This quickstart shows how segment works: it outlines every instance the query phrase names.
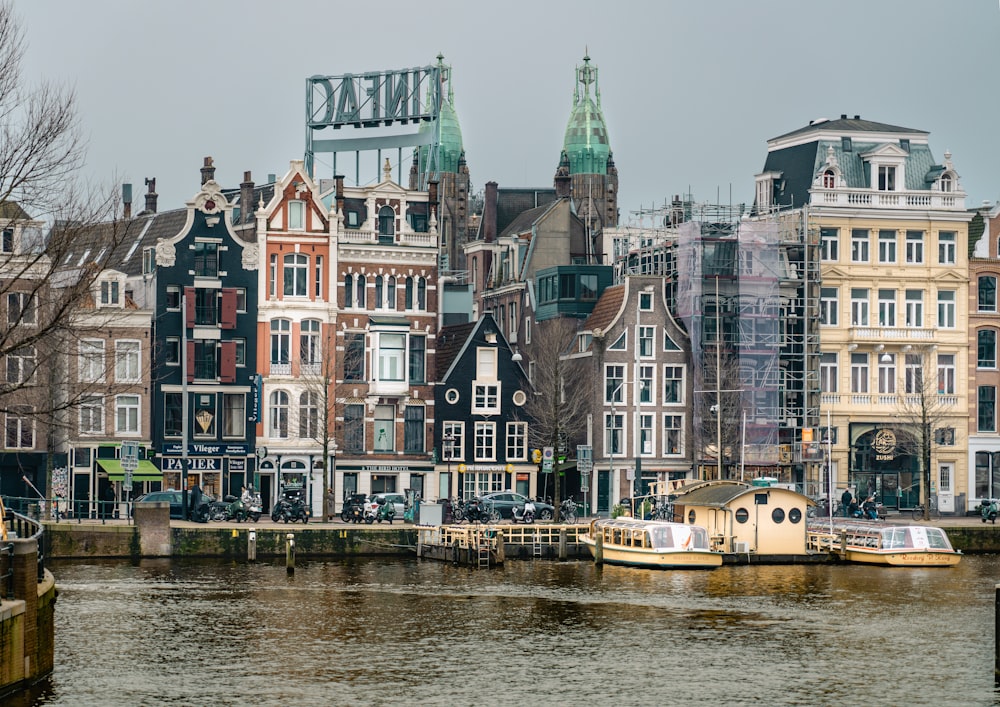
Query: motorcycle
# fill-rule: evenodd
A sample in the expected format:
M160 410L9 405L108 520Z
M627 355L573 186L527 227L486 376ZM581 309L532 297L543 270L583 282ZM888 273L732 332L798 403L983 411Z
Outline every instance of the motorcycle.
M528 500L523 505L519 504L512 507L512 518L513 522L523 522L526 524L534 523L536 507L532 501Z
M304 523L308 523L308 513L304 503L299 499L291 499L281 498L275 505L271 515L272 521L289 523L296 522L300 520Z
M365 521L365 513L366 497L362 494L355 494L347 498L344 504L341 515L342 521L346 523L350 522L359 523Z
M997 517L1000 512L1000 501L997 499L983 499L977 509L979 512L983 523L989 521L995 524Z
M485 502L480 498L473 498L466 502L464 510L464 517L471 523L487 523L499 521L499 513L488 508Z
M252 489L248 489L246 493L242 496L241 500L245 508L246 516L254 523L258 522L263 512L262 501L259 493L254 492Z
M209 508L209 520L214 521L223 521L230 520L230 508L233 503L238 501L235 496L227 495L220 500L215 500L210 503Z

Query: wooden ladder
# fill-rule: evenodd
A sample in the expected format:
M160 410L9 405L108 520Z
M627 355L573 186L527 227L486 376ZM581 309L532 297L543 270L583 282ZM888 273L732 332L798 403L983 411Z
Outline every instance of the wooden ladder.
M478 564L478 568L490 568L490 541L484 532L478 532L477 535Z

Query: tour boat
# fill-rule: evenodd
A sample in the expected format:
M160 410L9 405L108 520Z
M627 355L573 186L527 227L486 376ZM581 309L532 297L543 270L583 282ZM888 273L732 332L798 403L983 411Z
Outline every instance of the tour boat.
M595 562L638 567L666 569L675 568L715 568L722 564L722 554L710 549L708 532L704 527L657 520L641 520L629 517L620 517L613 519L597 519L591 522L589 531L579 537L580 542L588 546Z
M815 549L831 551L847 561L858 563L906 567L945 567L957 565L962 557L962 552L953 548L945 531L935 526L841 523L834 524L832 531L827 524L818 523L809 527L811 543Z

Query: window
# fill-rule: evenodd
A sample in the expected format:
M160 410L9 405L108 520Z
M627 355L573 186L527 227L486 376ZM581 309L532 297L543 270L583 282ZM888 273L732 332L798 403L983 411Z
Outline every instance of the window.
M905 291L905 326L910 327L919 328L923 326L923 290L908 290Z
M314 296L317 300L323 297L322 287L323 281L323 255L316 255L314 259L315 263L314 290Z
M232 341L234 345L234 351L235 365L239 367L245 367L246 363L246 338L234 338Z
M822 392L830 393L834 393L838 392L838 355L834 352L825 352L820 354L820 388Z
M620 413L605 413L605 451L610 456L624 454L623 439L623 429L624 415Z
M365 334L361 333L346 333L345 338L344 371L344 380L357 382L365 380Z
M410 310L416 309L423 312L426 308L426 280L421 277L407 277L405 287L405 309Z
M409 405L404 408L404 453L421 454L425 452L425 408L421 405Z
M845 152L852 152L852 138L848 137L841 137L842 143L841 149Z
M104 375L104 340L86 339L80 342L79 351L79 381L84 382L96 382L102 380Z
M923 385L922 360L921 356L917 354L905 354L904 365L904 380L905 392L908 394L917 394L921 393Z
M291 346L290 341L291 323L288 319L273 319L270 324L270 362L272 375L277 374L290 374L290 358Z
M653 403L655 385L655 366L651 365L644 365L639 367L639 402L644 403Z
M938 233L938 262L943 265L948 264L955 264L956 260L956 233L943 231Z
M879 289L878 294L879 318L879 325L886 327L894 327L896 324L896 294L895 290L891 290Z
M365 449L364 408L364 404L348 404L343 407L344 413L344 437L345 451L352 453L363 453Z
M183 432L182 419L182 402L183 398L181 393L164 393L164 414L163 433L165 437L181 437Z
M648 312L653 310L653 297L651 292L640 292L639 297L639 310Z
M938 428L934 430L934 442L939 445L946 446L955 446L956 442L956 430L952 427L945 428Z
M838 246L839 240L839 229L835 228L820 228L821 244L821 259L824 261L837 261L839 258L839 250Z
M680 366L664 366L664 403L684 403L684 368Z
M2 236L0 236L0 252L10 254L14 253L14 229L10 228L7 228L2 230Z
M305 217L305 202L298 200L293 200L288 202L288 226L289 230L303 230Z
M270 418L269 437L274 438L283 439L288 437L289 431L289 398L288 393L282 390L276 390L271 393L270 398Z
M496 444L496 422L476 422L475 453L475 461L495 461L497 457Z
M527 460L527 422L507 422L506 429L506 461L522 461Z
M650 414L642 414L638 416L639 418L639 433L640 455L650 455L654 454L653 445L653 437L654 415Z
M866 288L851 288L851 314L853 326L869 326L869 290Z
M165 304L166 310L179 310L181 305L181 296L180 287L175 285L169 285L166 287Z
M852 229L851 250L852 255L851 258L853 262L869 262L869 231L866 229Z
M379 333L378 363L378 381L404 381L404 362L406 338L406 334L388 333Z
M869 389L869 374L868 353L851 353L851 377L852 393L867 393Z
M139 409L140 399L138 395L117 395L115 401L115 432L121 434L135 434L139 433Z
M116 381L122 383L135 383L140 381L140 342L124 340L115 342L115 373Z
M219 272L218 263L218 252L219 244L212 242L196 242L194 245L194 272L195 276L211 277L218 277Z
M896 177L896 167L891 165L879 165L878 170L878 184L877 189L880 191L896 191L895 183Z
M955 328L956 316L955 291L945 290L938 292L937 298L938 302L938 327L943 328Z
M79 410L79 432L84 435L93 434L103 434L104 430L104 399L99 396L86 396L81 399Z
M27 293L8 293L7 297L8 317L8 324L13 325L21 324L24 325L35 325L37 322L37 315L34 297Z
M29 449L34 447L34 431L33 422L30 417L32 409L26 406L13 406L7 414L5 422L5 447L10 448L16 448Z
M977 340L978 360L977 367L981 369L986 368L992 369L997 367L996 350L996 330L990 329L982 329L977 332Z
M375 438L374 443L374 451L379 452L384 452L395 451L394 406L390 405L379 405L375 408L374 431Z
M278 274L278 255L273 253L269 256L269 297L273 299L276 297L276 293Z
M997 307L996 292L997 278L994 276L980 276L978 279L978 311L983 312L997 312Z
M35 346L27 345L16 348L7 355L6 382L13 385L20 385L32 383L34 372L37 366Z
M300 253L293 253L284 255L283 264L283 296L303 297L307 296L308 256Z
M924 233L921 231L906 231L906 262L909 264L919 264L923 263L923 241Z
M236 299L236 311L244 314L247 310L247 305L246 288L234 288Z
M663 416L663 454L669 456L676 456L684 454L683 441L683 416L667 414Z
M209 380L217 378L217 340L196 340L193 342L194 346L194 379Z
M299 407L299 437L303 439L317 439L319 436L319 428L320 396L318 392L314 391L306 391L300 394Z
M832 189L835 185L835 173L831 170L824 170L822 178L822 184L823 188Z
M421 335L413 335L409 337L409 362L408 379L411 384L422 384L426 382L426 337Z
M615 342L608 347L608 350L612 350L621 351L627 350L627 337L624 331Z
M345 293L345 308L364 308L366 299L366 281L364 275L360 274L346 274L345 279L344 291Z
M120 283L116 280L105 280L100 283L100 304L103 306L117 306L121 304L120 297Z
M156 267L155 254L155 248L151 247L145 247L142 252L142 274L150 274L154 272Z
M529 316L524 319L523 328L524 334L525 344L531 344L531 324L532 320Z
M164 344L164 358L166 365L180 365L180 337L166 337Z
M320 366L322 359L322 355L320 343L320 334L321 322L317 320L307 319L300 323L300 362L303 374L315 375L320 373Z
M443 459L448 460L465 460L464 423L455 421L444 421L442 428ZM450 437L451 442L448 441Z
M638 327L638 337L639 355L644 358L653 356L654 352L655 326L647 326L643 325Z
M499 392L500 388L499 384L475 384L473 390L473 395L472 412L475 414L497 414L500 412L499 399Z
M879 263L895 263L897 258L896 255L896 231L892 230L880 230L878 238L879 252Z
M840 306L838 299L840 291L835 287L821 287L819 293L819 323L828 326L837 326L839 318L837 315Z
M395 212L393 208L387 205L380 208L378 214L378 232L380 236L393 236L395 232Z
M878 359L878 392L881 394L895 394L896 390L896 367L894 354L882 354Z
M216 398L215 394L198 394L194 396L195 400L195 404L193 416L194 422L194 438L213 439L216 437Z
M955 364L955 354L938 354L938 393L944 395L955 395L955 377L956 373Z
M194 324L199 325L214 325L218 322L217 315L218 310L217 301L217 290L213 289L199 288L194 289L194 313L195 315Z
M605 364L605 403L622 403L624 399L623 388L624 390L624 365L610 364Z
M242 439L246 437L246 397L244 393L225 393L223 397L223 436L227 438Z
M979 386L977 393L977 413L978 431L983 432L996 432L996 388L993 386Z

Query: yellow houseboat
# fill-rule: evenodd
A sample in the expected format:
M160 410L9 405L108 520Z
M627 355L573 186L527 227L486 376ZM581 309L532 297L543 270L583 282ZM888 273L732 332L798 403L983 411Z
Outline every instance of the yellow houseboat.
M672 522L621 517L614 519L597 519L591 522L589 532L580 536L579 540L587 546L596 562L639 567L666 569L675 568L715 568L722 564L722 554L710 549L708 532L704 527Z
M853 524L836 524L832 530L825 524L810 525L810 539L814 549L832 551L843 559L851 562L892 566L915 567L944 567L957 565L962 557L962 552L953 548L944 530L934 526L908 526Z

